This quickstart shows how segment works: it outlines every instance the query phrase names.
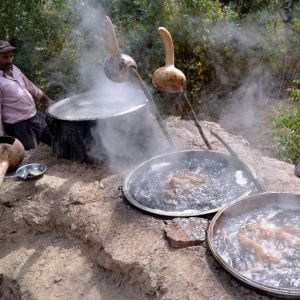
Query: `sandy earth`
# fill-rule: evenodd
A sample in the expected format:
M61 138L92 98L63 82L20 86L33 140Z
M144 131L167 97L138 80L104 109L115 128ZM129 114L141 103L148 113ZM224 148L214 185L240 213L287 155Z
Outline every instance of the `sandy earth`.
M110 173L101 167L76 163L56 158L49 148L42 146L38 149L27 153L25 162L44 162L48 167L46 174L38 180L26 181L7 179L0 191L0 284L0 299L222 299L270 299L245 287L244 287L224 271L212 256L206 244L180 249L170 248L163 234L164 218L152 216L134 208L124 199L120 187L122 183L122 176ZM257 175L259 181L266 191L294 192L300 194L300 179L294 176L294 166L262 155L251 147L247 141L240 137L230 135L214 123L202 122L206 133L215 150L225 151L222 145L210 135L207 129L212 128L228 142L241 158ZM165 122L179 149L205 149L196 129L191 121L182 121L173 117Z

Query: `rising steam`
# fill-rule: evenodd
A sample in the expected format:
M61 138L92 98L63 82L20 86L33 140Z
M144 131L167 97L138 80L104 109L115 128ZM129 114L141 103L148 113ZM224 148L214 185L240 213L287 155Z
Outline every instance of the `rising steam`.
M160 152L165 144L159 142L153 127L153 119L149 113L146 98L139 86L130 82L120 83L115 83L107 79L103 72L103 66L105 61L110 55L107 50L107 43L104 23L106 14L100 4L96 5L89 5L90 1L83 1L75 5L70 1L79 16L80 20L79 25L73 30L73 37L84 37L85 44L77 44L76 49L80 54L79 70L78 71L82 85L86 87L87 93L71 97L72 106L65 111L61 112L65 118L71 118L77 112L77 119L97 119L97 124L93 127L91 132L93 139L88 155L95 160L109 162L109 167L115 171L121 171L129 166L130 163L136 163L152 156Z
M120 108L122 102L122 109L134 111L135 106L140 106L141 115L136 113L128 114L128 118L108 122L108 118L99 121L92 131L94 141L89 153L96 160L108 159L111 163L111 167L115 170L121 170L125 162L133 158L140 160L160 152L163 146L156 139L156 134L153 134L153 120L146 108L146 99L140 88L136 85L113 83L104 78L101 68L109 55L106 49L104 26L105 11L99 4L95 6L89 6L87 1L73 6L80 18L79 26L73 32L73 37L84 36L84 43L76 45L76 49L80 54L79 71L81 83L86 87L86 91L91 91L95 95L89 115L94 115L99 108L99 114L111 106L111 117L116 107ZM208 38L211 48L211 55L219 82L223 85L230 84L237 78L238 83L226 99L222 99L223 103L230 103L221 107L220 123L228 129L246 128L257 128L257 122L259 113L264 110L277 82L272 77L267 65L263 63L259 55L260 51L279 52L284 50L283 44L287 43L289 34L282 22L278 12L272 18L277 29L269 32L263 26L271 16L263 12L239 24L230 22L216 24L208 30L209 34ZM225 69L222 55L218 55L216 49L221 48L227 44L231 45L235 51L230 63L230 72ZM252 129L251 136L260 133ZM243 56L247 58L242 66L241 60ZM137 103L132 100L138 98L141 102ZM217 99L217 95L212 96Z
M275 92L279 85L278 78L271 75L270 66L267 62L268 57L276 56L281 58L277 60L278 65L282 63L285 50L289 42L290 33L284 23L280 12L269 13L265 12L261 12L250 16L246 19L238 22L224 22L216 24L211 28L209 38L212 45L212 55L217 78L227 92L225 98L216 100L219 105L219 121L222 126L229 130L239 134L246 134L248 139L255 143L259 142L261 134L261 128L259 122L267 117L262 115L269 111L270 99L279 96ZM218 55L216 49L222 50L226 47L231 47L231 55L228 61L224 61L224 56Z

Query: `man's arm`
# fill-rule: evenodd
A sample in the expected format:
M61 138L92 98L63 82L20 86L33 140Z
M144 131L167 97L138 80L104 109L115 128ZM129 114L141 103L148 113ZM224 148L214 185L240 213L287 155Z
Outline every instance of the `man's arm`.
M34 84L23 74L22 74L25 85L28 90L33 97L33 98L38 100L45 104L47 108L48 107L50 106L55 103L54 102L54 101L49 98L43 91Z
M43 93L43 95L41 99L38 99L46 105L46 107L50 107L51 105L55 103L52 99L50 99L47 95Z

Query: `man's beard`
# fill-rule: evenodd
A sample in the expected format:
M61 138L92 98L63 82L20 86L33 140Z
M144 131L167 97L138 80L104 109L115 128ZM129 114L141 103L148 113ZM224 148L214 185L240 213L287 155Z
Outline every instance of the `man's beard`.
M0 70L5 71L3 72L11 70L13 65L14 64L0 64Z

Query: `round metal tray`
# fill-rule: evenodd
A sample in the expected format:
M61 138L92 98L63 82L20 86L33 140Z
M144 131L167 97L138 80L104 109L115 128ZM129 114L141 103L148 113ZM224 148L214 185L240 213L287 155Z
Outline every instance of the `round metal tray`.
M245 170L245 164L241 161L233 158L228 154L212 151L184 150L186 151L180 151L162 154L155 157L141 164L131 171L129 175L124 179L123 190L124 195L129 202L136 207L147 212L159 215L166 216L183 217L204 215L214 213L226 204L234 200L236 200L246 196L256 191L256 189L250 178L247 177L246 172L243 176L247 178L247 185L242 192L235 199L225 199L224 203L219 207L215 207L212 209L194 209L172 210L166 210L154 207L149 207L140 202L134 191L140 183L141 178L147 176L147 174L152 167L158 164L163 164L167 162L172 164L182 160L192 160L201 164L206 158L216 162L216 164L222 162L233 170ZM233 186L228 186L224 185L224 192L229 190L233 188ZM225 180L226 175L220 180ZM228 176L231 176L228 171Z
M209 248L216 259L226 270L243 284L247 285L247 286L263 292L270 295L287 299L300 299L300 288L288 288L272 286L271 284L265 284L247 277L242 274L228 263L225 260L218 249L214 240L215 235L227 224L231 224L234 222L238 224L236 219L239 217L245 219L245 214L248 214L257 209L272 209L276 208L285 210L300 211L300 194L284 193L262 193L260 194L252 195L236 201L224 207L215 215L210 224L207 236ZM225 232L229 235L228 231Z

